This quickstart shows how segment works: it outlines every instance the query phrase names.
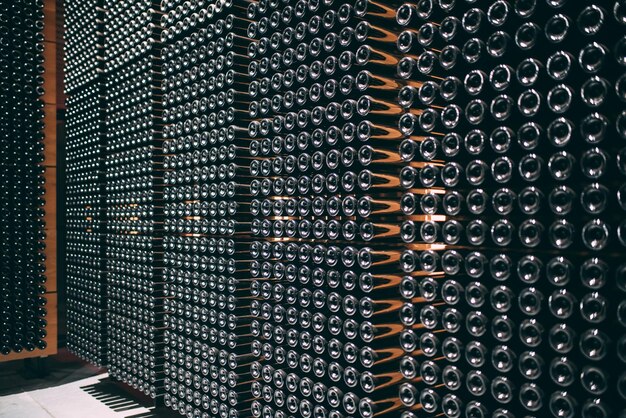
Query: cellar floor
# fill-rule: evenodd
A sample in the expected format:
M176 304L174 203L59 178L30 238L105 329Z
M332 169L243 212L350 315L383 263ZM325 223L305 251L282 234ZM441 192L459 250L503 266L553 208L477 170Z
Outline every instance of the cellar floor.
M108 381L106 373L96 376L56 386L9 395L0 397L0 418L137 418L160 417L139 403L126 393Z
M35 375L21 362L0 363L0 418L160 418L181 417L176 414L150 410L144 400L136 397L108 379L108 375L101 370L84 363L62 350L59 355L49 358L47 362L48 373L43 378Z

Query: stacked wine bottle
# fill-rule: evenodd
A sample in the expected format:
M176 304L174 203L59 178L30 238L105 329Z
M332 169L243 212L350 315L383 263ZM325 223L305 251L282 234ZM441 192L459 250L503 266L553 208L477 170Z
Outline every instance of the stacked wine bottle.
M624 262L626 194L626 5L625 1L523 0L418 0L408 3L373 0L163 0L160 5L142 2L110 1L106 6L106 44L107 149L95 159L76 162L78 188L93 180L93 216L75 219L82 228L102 218L95 166L107 155L107 263L109 326L96 339L107 346L113 375L157 397L162 380L165 405L188 417L479 417L606 417L626 415L626 266ZM92 121L104 115L86 111L85 96L94 92L92 63L77 49L72 83L82 88L72 111ZM96 280L75 295L79 313L99 299L104 283ZM81 274L87 270L85 246L75 237ZM78 45L93 45L82 32L72 36ZM76 17L95 4L73 7ZM74 327L85 344L85 327Z
M41 99L43 92L43 7L42 2L32 0L14 4L4 3L0 6L0 138L0 216L4 223L0 231L0 362L5 355L45 348L46 327L45 268L43 251L45 247L44 212L45 197L43 157L43 103Z
M165 336L165 405L188 417L227 417L248 416L251 401L249 369L251 336L249 330L249 243L250 239L249 158L246 108L248 95L246 19L234 16L242 6L231 1L210 3L202 1L184 2L166 1L164 6L162 42L166 45L162 50L164 80L162 88L164 106L165 202L164 270L166 327Z
M158 92L161 82L159 13L151 0L133 1L105 1L105 15L106 131L106 179L105 202L107 208L105 249L107 286L108 362L111 376L154 398L161 394L163 383L163 341L162 230L162 170L163 162L161 147L161 96Z
M398 39L398 76L407 82L398 95L398 103L406 110L398 125L406 138L399 151L407 165L403 170L403 209L407 215L425 213L439 218L422 224L408 220L401 226L410 241L416 239L445 246L406 271L420 269L429 275L416 280L410 297L420 297L420 304L413 304L426 330L412 336L408 350L420 350L420 356L402 371L406 380L398 394L408 409L418 404L424 412L452 417L512 417L516 416L593 417L621 416L626 399L624 365L626 358L624 237L626 128L624 67L626 63L625 8L624 2L531 1L458 2L426 0L398 7L396 20L404 29ZM420 196L411 188L436 189ZM427 161L421 168L411 165L416 161Z
M271 0L250 4L247 16L257 22L249 24L248 36L255 39L247 52L253 60L249 67L251 104L248 111L255 120L249 125L250 151L256 159L251 166L251 185L254 241L251 247L253 287L252 322L253 350L258 359L252 366L253 417L317 416L321 417L376 416L398 416L404 407L397 396L402 377L399 368L404 356L399 343L404 327L420 329L417 318L399 298L403 279L401 257L407 246L400 238L400 176L403 163L397 151L403 136L397 126L404 111L395 101L400 85L394 76L398 62L395 46L395 9L373 2L299 1L293 4ZM422 243L409 244L417 251L431 247Z
M104 270L104 200L104 137L103 32L103 11L101 2L93 0L68 1L65 6L65 87L68 98L66 105L66 164L67 168L66 187L66 263L68 348L76 355L94 364L101 366L106 365L106 290Z

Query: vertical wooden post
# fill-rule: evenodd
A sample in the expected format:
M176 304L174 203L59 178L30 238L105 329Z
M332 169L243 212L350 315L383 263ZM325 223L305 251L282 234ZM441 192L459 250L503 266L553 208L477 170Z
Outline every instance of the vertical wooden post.
M45 93L43 99L45 107L44 127L45 141L44 164L46 168L46 204L45 209L46 215L45 219L46 225L46 271L47 279L46 292L48 315L48 330L46 355L57 353L58 324L57 305L57 104L57 20L56 0L44 0L44 64L45 68L44 79L44 85Z

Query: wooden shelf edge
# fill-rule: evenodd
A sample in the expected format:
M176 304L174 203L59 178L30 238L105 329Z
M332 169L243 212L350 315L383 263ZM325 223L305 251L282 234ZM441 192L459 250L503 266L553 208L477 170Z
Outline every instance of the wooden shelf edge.
M19 353L12 353L8 355L0 355L0 363L6 362L26 359L31 358L35 358L46 357L51 356L57 354L58 350L56 346L54 349L48 347L44 350L35 349L34 351L28 352L23 351Z

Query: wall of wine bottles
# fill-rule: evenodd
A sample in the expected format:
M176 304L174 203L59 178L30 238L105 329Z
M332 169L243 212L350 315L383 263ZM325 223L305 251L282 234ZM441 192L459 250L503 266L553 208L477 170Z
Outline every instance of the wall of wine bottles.
M67 62L75 124L76 230L68 240L75 247L74 352L91 353L116 376L187 417L495 417L608 417L626 414L626 265L623 260L626 244L626 5L625 1L523 0L419 0L412 2L365 0L220 0L106 1L81 0L68 9L68 40L75 45Z
M101 366L107 364L107 344L106 311L107 305L104 248L104 231L105 209L104 193L105 173L105 131L104 50L103 3L99 0L65 1L65 88L67 96L66 111L66 220L65 228L66 240L67 324L68 333L67 346L76 355L94 364Z
M0 212L3 224L0 230L0 362L56 354L56 270L46 270L54 261L55 241L54 202L55 190L54 132L56 125L53 115L50 119L49 98L48 89L52 86L46 71L54 67L55 60L44 63L44 43L49 40L50 31L44 33L44 2L32 0L13 3L3 2L0 7ZM46 53L53 49L46 44Z
M172 2L163 2L162 35L164 126L165 181L164 202L165 212L164 259L165 305L165 405L187 416L200 416L209 412L214 415L233 416L250 408L250 381L239 377L248 373L251 357L248 303L250 277L245 272L249 265L249 161L246 106L247 88L245 21L236 15L238 6L227 2L211 4L193 3L183 12Z
M162 272L162 241L163 233L161 124L161 95L157 93L161 83L160 33L157 29L160 15L155 11L151 0L131 1L106 0L105 5L105 43L106 147L105 151L106 177L105 201L106 207L105 258L106 262L108 343L107 347L109 371L112 376L153 397L162 390L163 299Z
M495 1L488 5L419 2L417 6L403 5L397 10L397 22L405 28L398 40L398 75L409 84L418 81L421 85L403 87L398 99L404 110L398 125L407 138L399 150L407 165L401 174L403 187L438 188L439 194L413 194L408 200L422 203L415 210L445 216L445 222L402 223L408 237L444 244L445 248L427 256L416 254L423 270L443 273L443 277L416 281L425 302L419 314L428 331L412 334L408 347L421 349L421 355L404 377L422 380L401 385L400 398L408 408L418 404L425 413L474 416L616 416L624 413L625 387L624 255L625 120L625 2L547 1ZM409 166L415 160L426 162L421 169Z

